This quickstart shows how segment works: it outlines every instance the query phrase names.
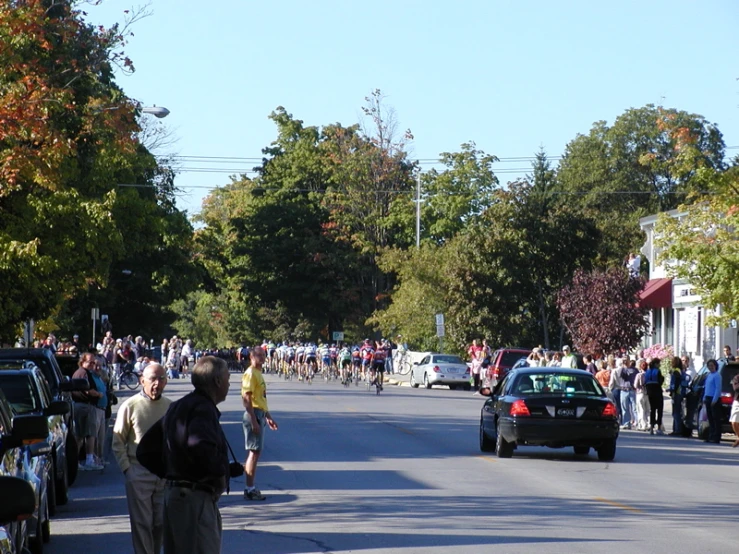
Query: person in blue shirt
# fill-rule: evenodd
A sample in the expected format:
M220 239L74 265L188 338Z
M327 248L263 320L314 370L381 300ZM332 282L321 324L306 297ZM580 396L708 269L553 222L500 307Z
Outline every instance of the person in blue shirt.
M708 439L704 442L715 443L720 443L721 437L721 421L722 417L721 408L721 393L722 385L721 378L716 360L711 359L706 363L709 373L705 380L705 385L703 397L703 401L707 415L709 424L709 434Z

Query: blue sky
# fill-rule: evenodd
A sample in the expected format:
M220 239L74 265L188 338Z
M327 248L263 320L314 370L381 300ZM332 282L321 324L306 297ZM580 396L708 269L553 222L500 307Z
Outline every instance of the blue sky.
M736 0L548 1L458 0L454 1L378 0L369 3L350 0L279 1L221 0L208 3L185 0L151 0L151 16L138 22L126 51L136 66L135 74L117 78L126 93L147 105L158 104L172 110L165 122L179 140L165 151L184 156L260 158L262 148L276 138L275 126L266 118L279 105L309 125L358 123L365 96L378 87L397 113L400 130L411 129L413 136L411 158L436 158L440 152L457 150L462 142L474 141L480 149L502 158L531 156L542 145L552 157L560 155L568 142L599 120L611 122L626 109L652 103L696 113L719 125L731 155L739 154L739 5ZM184 163L175 183L187 193L179 199L179 206L194 214L210 188L230 182L226 173L196 172L192 168L249 170L258 163L231 160L226 163ZM104 0L100 7L86 8L90 22L106 24L122 20L130 0ZM526 173L528 162L504 161L496 165L502 183Z

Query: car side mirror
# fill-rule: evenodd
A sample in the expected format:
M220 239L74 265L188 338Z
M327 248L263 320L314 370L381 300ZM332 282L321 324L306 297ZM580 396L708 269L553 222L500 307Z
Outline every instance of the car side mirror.
M419 365L419 362L413 362L412 366L413 365L415 366Z
M3 437L3 446L7 448L13 448L23 446L21 445L39 441L44 441L48 438L49 432L48 422L45 415L20 415L13 418L12 429L10 436Z
M483 396L489 397L492 396L492 389L488 387L484 387L479 390L479 394Z
M65 392L73 392L86 391L90 389L89 383L87 379L76 378L66 382L60 383L60 389Z
M0 477L0 497L4 498L0 505L0 525L6 525L12 522L21 521L30 518L33 514L36 506L34 490L30 484L24 480L16 477L6 476Z
M64 415L68 414L71 410L69 403L65 401L53 401L47 407L44 411L45 416Z

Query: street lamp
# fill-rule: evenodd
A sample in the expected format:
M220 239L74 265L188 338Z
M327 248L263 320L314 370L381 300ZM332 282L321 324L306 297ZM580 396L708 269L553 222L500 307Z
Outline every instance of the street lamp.
M152 107L145 107L141 108L141 112L144 113L149 114L161 119L169 115L170 111L164 107L160 107L154 106Z

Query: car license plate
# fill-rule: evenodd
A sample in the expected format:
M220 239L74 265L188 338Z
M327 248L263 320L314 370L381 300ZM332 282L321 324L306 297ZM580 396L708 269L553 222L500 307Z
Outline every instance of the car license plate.
M447 368L446 371L448 373L458 373L459 370L455 368Z
M557 416L562 417L573 417L575 414L575 409L573 408L558 408L556 414L557 412Z

